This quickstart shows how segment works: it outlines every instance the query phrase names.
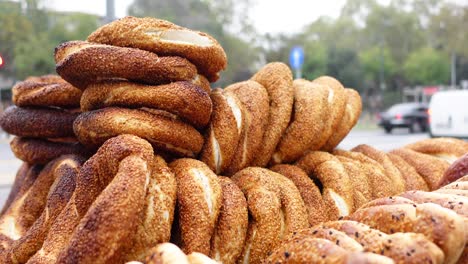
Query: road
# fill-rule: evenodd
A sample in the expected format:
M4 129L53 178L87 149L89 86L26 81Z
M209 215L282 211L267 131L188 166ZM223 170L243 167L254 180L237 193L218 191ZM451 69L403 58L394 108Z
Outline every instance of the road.
M353 130L338 147L340 148L348 150L360 144L367 144L381 150L388 151L422 139L428 138L428 134L410 134L405 130L396 130L390 135L385 134L383 131L379 130L366 131L360 130ZM9 147L8 139L4 138L0 138L0 207L2 207L7 197L15 176L17 170L22 162L15 158Z

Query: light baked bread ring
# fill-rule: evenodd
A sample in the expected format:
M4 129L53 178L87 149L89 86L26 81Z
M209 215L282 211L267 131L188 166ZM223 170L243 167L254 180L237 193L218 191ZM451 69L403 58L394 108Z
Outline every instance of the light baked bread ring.
M86 214L89 221L93 216L99 216L99 207L104 212L112 214L116 212L113 208L122 210L122 218L114 215L100 219L109 222L97 225L101 228L95 235L102 235L102 231L107 230L107 236L116 239L123 238L119 235L125 233L128 239L134 237L129 235L136 233L136 228L130 231L132 224L125 220L133 217L129 213L135 214L135 209L143 210L137 207L145 200L144 196L133 201L130 205L122 206L128 202L127 198L117 199L118 196L135 197L129 192L129 188L134 189L141 187L139 183L135 185L132 179L132 187L121 184L119 192L116 184L103 193L103 191L118 174L122 176L117 183L124 177L131 179L134 175L137 181L141 180L141 172L146 171L131 164L135 160L135 165L147 163L149 167L154 158L153 149L147 141L132 135L121 135L110 139L103 144L96 154L84 163L77 177L75 191L70 200L51 226L42 246L28 262L33 264L48 263L57 263L59 254L63 251L70 251L68 257L76 256L77 252L83 252L83 257L95 258L90 262L96 262L101 259L97 255L103 253L101 249L107 252L106 254L111 257L124 251L109 250L109 247L119 246L123 245L117 242L113 245L108 241L101 244L97 244L100 238L95 238L89 230L78 231L77 227ZM116 230L108 230L114 225L115 221L119 221L123 224L128 224ZM103 195L108 198L95 202L98 196ZM124 163L130 165L125 168L121 164L121 160L128 160ZM79 248L73 249L77 244L71 245L69 243L80 243ZM85 250L86 243L94 243ZM102 209L102 205L107 202L109 206ZM149 177L150 171L147 171L144 178ZM115 191L115 195L110 195L111 190ZM119 232L114 237L112 231ZM93 203L95 209L89 210ZM133 219L134 223L138 223L137 219ZM81 236L82 232L89 235ZM74 235L74 242L70 242ZM88 228L94 226L90 224ZM127 241L129 246L131 241ZM138 191L138 195L142 192Z
M254 166L265 167L271 158L278 144L290 121L293 107L294 97L294 89L292 81L293 80L291 71L286 64L279 62L274 62L266 65L255 74L251 79L264 86L269 96L269 114L263 137L262 144L252 164Z
M34 106L46 107L51 106L65 108L79 108L82 91L63 80L59 81L53 80L54 78L50 78L52 80L44 82L26 81L17 83L12 89L12 100L14 104L21 107Z
M325 213L326 208L324 203L319 189L315 183L309 177L305 172L305 171L298 167L293 165L283 164L279 164L270 168L271 170L280 174L286 177L292 181L295 185L299 191L306 207L308 212L308 221L310 226L312 226L325 221L329 219Z
M352 159L346 157L340 156L335 157L341 162L349 177L353 191L353 199L355 208L358 208L365 203L372 200L372 196L371 183L368 179L365 173L363 173L363 167L356 161Z
M198 252L209 255L210 251L210 241L214 232L220 209L222 202L222 191L221 186L217 177L203 162L192 159L180 159L171 163L170 166L174 171L177 181L177 192L179 212L179 222L181 233L182 250L187 254L194 252Z
M122 81L105 81L89 85L83 93L81 100L81 110L84 112L111 106L125 107L134 108L145 107L163 110L174 114L198 128L202 128L207 125L210 120L212 105L209 95L197 86L189 82L183 81L162 85L146 85Z
M125 47L131 47L154 52L161 55L170 56L179 56L187 59L197 66L198 70L212 82L215 82L219 77L219 71L224 70L227 65L227 57L222 47L214 38L207 34L185 28L164 20L149 17L143 18L139 18L128 16L114 21L99 28L89 36L87 40L93 42Z
M138 260L143 261L147 252L156 244L168 242L171 235L171 227L173 222L175 206L177 198L177 185L174 173L168 166L164 159L159 156L155 156L152 166L152 171L149 180L145 201L145 205L143 213L143 217L139 219L135 236L128 251L125 255L125 260Z
M404 148L393 150L390 152L399 156L416 169L417 172L423 177L427 184L430 190L434 190L438 188L440 180L442 179L444 173L449 166L449 163L444 160L426 154L420 153L410 149Z
M69 137L74 136L73 129L73 123L75 119L79 114L64 110L58 109L32 108L24 108L13 106L9 106L0 116L0 126L5 131L11 134L23 137L31 137L52 138Z
M344 90L346 99L346 104L344 114L338 126L334 132L331 135L325 144L321 149L325 151L332 151L348 134L358 121L362 111L362 105L361 98L358 92L353 89L347 88Z
M397 155L391 153L387 153L387 157L390 159L393 164L400 172L402 177L405 182L405 190L407 191L414 190L429 191L429 188L427 184L421 176L416 170L416 169L406 162L404 159Z
M393 165L393 164L386 154L385 152L376 149L370 146L365 144L361 144L353 148L351 151L355 152L359 152L376 161L383 167L386 174L391 181L394 187L394 191L397 193L400 193L406 190L405 182L402 177L400 172L397 167Z
M73 155L66 155L59 158L56 162L60 162L64 163L55 169L58 175L56 177L48 192L45 207L40 216L22 237L14 242L9 250L4 263L26 263L31 256L35 254L38 249L40 249L43 242L48 232L50 227L66 205L74 192L76 178L85 159L79 156Z
M468 152L468 148L467 143L462 140L451 138L434 138L422 140L405 146L403 147L422 153L434 156L441 159L445 160L451 164L466 153Z
M268 94L265 88L257 82L248 80L230 85L223 90L227 93L231 93L236 96L242 105L243 123L241 135L233 158L231 161L229 166L225 173L231 175L244 168L251 165L261 146L265 127L267 123L269 110L268 98Z
M211 241L211 246L210 257L219 262L228 264L237 262L242 252L244 246L247 233L248 223L248 212L246 199L244 195L237 185L230 179L226 177L218 177L222 191L222 203L219 216L216 225Z
M329 120L325 117L328 113L328 105L327 103L328 91L323 85L315 84L305 80L296 80L293 82L294 90L294 108L290 123L278 145L276 150L272 157L272 164L293 162L300 158L309 150L318 150L322 140L322 133L324 129L324 124L323 120Z
M45 164L58 157L62 155L71 154L76 154L84 156L89 156L91 152L78 142L74 143L65 143L49 141L44 139L34 138L27 138L15 137L10 143L11 150L17 158L31 164Z
M467 153L449 166L444 173L443 177L440 180L438 184L437 188L439 188L448 184L452 182L457 181L461 178L466 175L468 175L468 153Z
M154 53L138 49L118 47L81 41L71 41L60 44L55 50L56 72L64 79L79 89L85 89L88 84L104 79L122 78L132 81L150 84L156 84L169 83L175 81L189 81L195 78L197 73L195 66L185 59L180 57L160 57Z
M327 104L329 105L327 116L326 123L322 132L321 140L318 144L318 149L313 149L316 150L320 149L324 146L331 136L331 135L337 131L344 116L345 116L347 100L344 87L339 81L332 77L328 76L322 76L313 80L312 83L319 84L326 87L328 90Z
M194 157L201 149L203 145L203 137L196 129L186 123L142 110L138 109L131 109L112 107L82 113L76 120L74 124L74 130L78 139L83 145L93 147L99 146L108 139L115 136L123 134L131 134L142 137L150 142L156 149L183 156Z
M311 177L316 181L321 183L323 189L322 192L322 197L325 205L328 209L328 220L336 220L340 217L343 217L348 215L354 211L353 189L351 181L345 169L339 160L332 155L326 152L314 151L306 155L299 160L295 165L301 168Z
M205 136L205 143L201 152L200 159L204 162L217 174L227 170L234 156L243 128L244 123L243 118L245 118L242 112L242 106L239 100L231 93L225 93L220 89L216 89L211 92L210 96L213 103L213 110L209 126Z

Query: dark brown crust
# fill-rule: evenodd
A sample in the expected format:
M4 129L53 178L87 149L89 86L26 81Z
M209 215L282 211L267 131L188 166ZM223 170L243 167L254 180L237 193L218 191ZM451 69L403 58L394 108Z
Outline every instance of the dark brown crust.
M76 120L74 124L75 133L80 142L85 146L96 147L101 145L108 139L115 136L123 134L132 134L144 138L150 142L156 149L183 156L194 157L201 150L203 143L203 137L196 129L189 125L180 121L171 119L145 111L136 109L131 109L110 107L81 114Z
M78 142L74 143L68 143L54 142L43 139L27 138L15 137L10 143L11 150L17 158L31 164L45 164L58 157L62 155L71 154L75 154L85 156L90 156L91 152Z
M197 86L187 81L174 82L169 84L161 85L147 85L134 83L123 81L105 81L89 85L83 93L81 100L81 109L83 112L112 106L134 108L145 107L163 110L174 114L198 128L202 128L208 124L212 109L212 104L208 94Z
M445 171L443 176L438 183L436 188L439 188L444 186L452 182L456 181L462 177L466 175L468 175L468 153L461 157L449 166Z
M226 172L225 173L231 175L244 168L251 165L261 146L266 124L267 124L269 109L268 100L268 94L265 88L255 81L244 81L227 86L224 91L234 94L239 100L243 106L243 110L242 115L244 116L243 121L242 133L240 138L233 158Z
M47 107L49 106L65 108L76 108L80 106L80 99L82 91L74 87L70 84L64 81L58 82L42 82L24 81L16 84L12 89L12 100L15 105L22 107L32 106Z
M236 263L242 252L244 246L247 233L248 223L248 218L247 201L239 187L230 179L226 177L218 177L222 190L222 203L218 219L211 241L211 248L210 257L221 263L232 264Z
M182 250L187 254L194 252L198 252L209 255L210 249L210 241L213 234L218 217L222 201L221 186L217 177L205 164L200 161L192 159L180 159L171 163L170 166L174 171L177 181L177 192L179 212L179 223L181 232L182 244Z
M74 136L73 129L73 122L80 113L73 113L68 111L57 109L48 109L24 108L13 106L9 106L0 116L0 126L7 132L11 134L23 137L35 137L50 138L69 137Z
M324 213L326 210L319 188L315 184L303 170L297 166L284 164L278 164L269 169L280 174L286 177L292 181L298 189L300 193L308 212L308 221L310 226L312 226L325 221L328 220L327 214Z
M90 207L101 193L113 179L119 170L120 162L128 157L139 158L150 164L153 159L153 150L151 146L147 141L132 135L122 135L108 140L98 151L95 155L85 162L77 178L75 191L72 197L50 228L50 230L40 250L30 259L28 263L40 264L41 263L55 263L60 252L64 249L69 246L69 241L72 236L76 226L79 224L81 219L87 214ZM108 202L108 208L112 208L120 204L115 196L109 200L107 199L95 204L95 208L101 208L103 202ZM133 212L137 205L144 201L144 196L133 204L127 205L129 212ZM127 195L128 189L124 183L120 188L124 188L118 195ZM105 219L105 221L112 220L118 220L124 222L123 218L112 215L110 219ZM118 232L125 232L130 228L124 227ZM114 187L108 189L107 193L118 188ZM103 228L108 229L109 225L103 223ZM89 243L93 243L94 239L89 238ZM89 250L94 250L95 248L89 246ZM99 254L97 250L92 255ZM122 168L122 172L129 169ZM124 216L129 213L123 212ZM98 217L97 211L94 215ZM109 251L113 254L116 251ZM80 243L80 247L85 246ZM95 263L95 259L90 262ZM94 247L101 245L95 244ZM75 240L80 241L77 237ZM95 226L90 224L90 227ZM135 223L139 222L134 220Z
M339 125L322 148L322 150L327 151L332 151L348 134L358 121L362 111L362 103L361 98L358 92L353 89L347 88L345 89L346 103L344 115Z
M391 153L387 153L388 158L389 158L395 167L397 167L401 174L401 175L405 182L405 187L406 191L414 190L429 191L429 188L427 184L421 176L416 170L416 169L406 162L404 159L397 155Z
M226 68L227 64L227 57L221 45L212 37L208 34L196 31L191 32L207 38L211 41L212 45L206 46L190 45L179 43L167 43L159 40L159 36L157 36L153 33L163 32L169 30L189 30L167 21L149 17L143 18L139 18L127 16L99 28L88 37L88 41L93 42L125 47L131 47L154 52L161 55L170 56L178 56L186 58L197 66L198 70L212 82L214 82L219 78L218 72Z
M41 215L34 223L24 236L14 242L8 254L8 261L12 261L14 263L26 263L31 256L35 254L38 249L40 249L50 227L66 205L74 192L75 186L75 181L81 167L85 160L84 158L74 155L67 155L60 158L64 161L64 166L57 167L55 172L57 175L49 191L45 208Z
M87 85L102 79L123 78L131 81L140 82L148 84L156 84L169 83L175 81L190 81L196 76L197 72L195 66L185 59L180 57L160 57L154 53L142 50L131 48L125 48L79 41L66 42L58 46L55 51L56 69L57 73L64 79L79 89L85 89Z
M449 163L445 161L432 156L414 151L410 149L404 148L393 150L390 153L396 154L402 158L408 163L415 168L418 173L423 177L427 184L430 190L434 190L438 188L439 183L448 167L449 167Z
M286 64L279 62L274 62L266 65L255 74L251 79L264 86L269 96L269 114L268 121L265 127L265 132L263 136L263 142L255 159L252 165L254 166L265 167L271 158L278 144L290 121L293 107L294 97L293 77L290 69Z

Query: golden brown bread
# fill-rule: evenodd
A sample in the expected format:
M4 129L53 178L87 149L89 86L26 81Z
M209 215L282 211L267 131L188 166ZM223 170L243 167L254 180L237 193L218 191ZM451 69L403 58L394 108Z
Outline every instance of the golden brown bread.
M156 149L183 156L193 157L201 150L203 143L203 137L196 129L189 125L178 120L173 119L151 112L139 109L130 109L124 108L110 107L83 113L79 116L74 123L74 130L77 137L83 145L91 147L97 147L103 144L107 140L112 137L123 134L132 134L143 138L149 141Z
M354 205L355 208L359 208L363 204L371 200L372 198L372 188L371 183L368 179L365 173L363 173L363 168L359 162L349 158L341 156L336 156L343 166L347 174L348 174L352 189L352 193L353 197Z
M415 151L433 156L444 160L450 163L450 164L468 152L468 143L462 140L453 138L432 138L418 141L414 143L406 145L404 147Z
M31 137L52 138L69 137L74 136L73 129L73 123L75 119L80 113L76 113L59 109L33 108L24 108L13 106L9 106L0 116L0 126L5 131L11 134L23 137Z
M227 57L221 45L212 37L205 33L191 30L174 24L168 21L149 17L143 18L139 18L128 16L114 21L99 28L88 37L88 41L93 42L125 47L131 47L154 52L159 55L168 56L179 56L187 59L197 66L198 70L212 82L215 82L219 77L219 71L224 70L227 65Z
M428 191L429 189L428 185L414 167L407 163L404 159L399 156L392 153L387 153L387 156L391 161L395 167L399 170L402 177L405 183L405 187L406 191L415 190Z
M208 94L197 86L187 81L174 82L169 84L159 85L148 85L140 84L124 81L103 81L88 85L81 98L81 107L82 111L87 111L112 106L134 108L145 107L159 109L175 114L185 121L200 129L209 123L212 108L212 104Z
M283 63L275 62L266 65L255 74L251 79L265 87L269 97L269 112L265 128L265 132L263 136L263 142L252 164L254 166L265 167L271 158L278 144L290 121L294 99L294 89L292 81L293 79L291 71L288 66Z
M194 65L184 58L178 57L160 57L155 53L133 48L126 48L80 41L71 41L60 44L55 50L56 71L65 80L80 89L84 89L90 84L103 79L112 79L116 78L121 79L149 84L157 84L168 83L176 81L190 81L195 78L197 74L197 70Z

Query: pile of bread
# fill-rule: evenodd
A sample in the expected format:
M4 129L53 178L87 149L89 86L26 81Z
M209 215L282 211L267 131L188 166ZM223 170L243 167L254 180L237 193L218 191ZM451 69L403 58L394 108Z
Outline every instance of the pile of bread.
M55 55L58 75L20 82L13 90L15 105L0 116L0 124L4 130L18 136L11 143L14 154L25 162L18 172L8 200L0 214L0 263L123 263L131 261L150 263L259 263L263 262L304 263L412 263L420 257L433 263L462 263L466 262L465 206L466 186L460 182L452 183L468 173L467 156L453 163L468 151L468 143L454 139L434 139L421 141L387 153L362 144L349 151L334 149L356 124L361 111L361 99L355 90L345 88L332 77L324 76L312 81L294 80L288 67L281 63L269 63L249 80L210 91L209 83L217 80L219 72L226 67L226 56L220 45L209 35L180 27L159 19L126 17L99 28L84 41L67 42L57 47ZM401 198L379 199L397 195Z

